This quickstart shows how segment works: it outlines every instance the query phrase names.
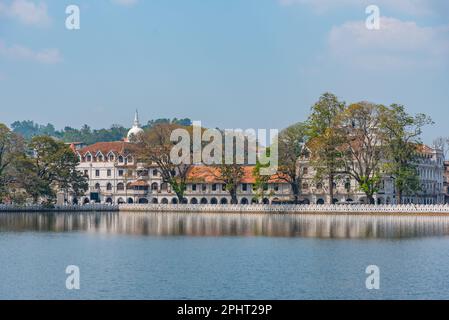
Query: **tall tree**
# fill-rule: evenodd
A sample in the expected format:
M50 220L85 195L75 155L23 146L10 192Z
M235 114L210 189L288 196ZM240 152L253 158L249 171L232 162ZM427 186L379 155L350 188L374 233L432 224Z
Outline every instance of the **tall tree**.
M254 189L256 199L262 199L266 196L271 196L273 192L266 192L268 189L270 179L271 181L271 176L269 175L265 175L261 174L261 169L264 168L268 168L270 164L269 163L265 164L262 164L258 159L255 166L254 166L252 174L255 179L255 184L254 182L253 191ZM269 146L266 151L267 158L268 157L270 157L270 151Z
M162 176L163 182L170 184L171 188L177 195L179 203L184 202L184 194L186 190L186 184L191 163L186 161L179 163L173 162L170 155L175 143L170 138L173 130L184 128L191 134L191 127L183 127L176 124L162 123L154 126L139 138L138 145L139 147L138 156L140 160L146 163L150 166L155 166L159 168ZM191 159L192 150L190 142L189 145L188 155L183 155Z
M386 138L385 159L385 172L393 177L396 191L396 201L401 204L404 193L410 195L415 193L420 190L419 175L416 166L416 161L417 149L422 143L420 139L423 127L433 123L430 117L424 114L410 115L406 112L404 106L396 104L386 107L381 107L381 125Z
M238 204L238 200L237 195L238 187L240 184L244 175L244 169L242 165L236 164L223 164L218 165L218 173L216 177L217 179L222 181L225 185L226 190L228 191L231 197L231 204Z
M307 146L311 153L311 163L315 170L316 175L315 180L327 180L329 196L328 202L333 204L334 194L334 183L339 173L343 170L344 164L340 148L344 138L339 121L340 115L345 111L345 103L338 100L338 99L333 93L324 93L315 104L311 107L311 114L307 122L307 128L309 139Z
M369 203L374 203L374 195L378 190L380 180L382 171L382 164L385 148L385 136L382 130L381 106L366 102L352 104L345 110L340 119L342 128L344 128L345 138L340 148L342 152L344 164L344 172L355 179L359 185L360 189L365 193Z
M307 137L307 126L303 123L297 123L279 132L278 140L278 169L277 178L284 181L290 185L293 195L293 203L299 203L301 179L302 179L301 171L299 167L299 158L307 152L304 148Z
M24 156L24 145L23 141L20 136L15 134L5 125L0 123L0 204L9 193L11 183L13 183L15 178L13 172L14 168L17 164L17 159L22 156Z
M33 197L35 202L40 198L44 198L50 203L55 200L55 191L60 189L71 190L78 193L81 193L86 190L88 186L85 178L76 168L79 162L78 158L68 146L48 136L37 136L32 138L29 147L32 151L30 170L34 173L30 177L30 182L28 188Z

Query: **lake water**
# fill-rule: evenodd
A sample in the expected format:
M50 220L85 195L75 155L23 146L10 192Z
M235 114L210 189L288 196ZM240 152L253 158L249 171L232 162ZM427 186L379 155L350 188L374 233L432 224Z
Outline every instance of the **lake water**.
M435 216L386 216L235 214L121 213L60 213L56 214L0 213L0 299L427 299L432 298L449 299L449 217ZM368 290L365 285L366 276L365 270L368 265L377 265L380 269L380 290ZM80 290L68 290L65 284L67 275L64 271L69 264L80 268Z

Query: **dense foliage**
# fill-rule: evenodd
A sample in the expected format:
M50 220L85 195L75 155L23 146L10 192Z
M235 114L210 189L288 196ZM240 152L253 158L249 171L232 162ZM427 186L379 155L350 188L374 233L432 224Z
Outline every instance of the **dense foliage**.
M29 120L25 121L16 121L11 124L11 128L13 132L19 134L29 141L35 136L48 135L64 142L81 142L88 145L103 141L103 142L118 141L127 135L129 128L126 128L120 125L113 125L108 129L93 129L87 125L82 126L80 129L73 128L68 126L61 130L56 130L53 124L41 125ZM161 119L151 120L142 128L149 129L159 124L175 124L187 126L191 125L191 119L175 119Z

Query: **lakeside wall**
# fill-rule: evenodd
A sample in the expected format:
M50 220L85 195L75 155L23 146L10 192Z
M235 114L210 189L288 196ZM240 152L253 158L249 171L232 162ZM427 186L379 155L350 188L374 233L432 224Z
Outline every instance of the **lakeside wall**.
M75 205L56 205L52 207L45 206L41 205L26 205L22 206L16 205L10 205L0 204L0 212L86 212L101 211L105 212L118 211L120 206L116 205L104 204L97 204Z
M241 204L233 205L208 204L203 205L181 204L121 204L118 209L122 212L176 212L199 213L296 213L334 213L357 214L379 213L386 214L423 214L432 213L449 214L449 205L352 205L266 205L262 204L240 205Z
M0 204L0 212L118 212L171 212L194 213L276 213L280 214L287 213L325 213L329 214L333 213L350 214L449 214L449 205L415 205L411 204L405 205L266 205L262 204L240 205L242 204L232 205L190 204L123 204L119 205L101 204L71 205L57 205L52 208L40 205L31 205L21 206Z

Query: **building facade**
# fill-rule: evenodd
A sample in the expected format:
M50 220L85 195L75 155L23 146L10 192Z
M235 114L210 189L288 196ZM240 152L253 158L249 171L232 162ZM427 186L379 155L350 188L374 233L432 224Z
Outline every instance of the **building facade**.
M168 183L163 181L160 170L155 166L146 166L136 161L137 146L131 142L133 137L142 132L136 111L134 124L125 140L114 142L101 142L80 148L73 148L80 159L78 170L88 177L89 189L85 196L78 199L72 196L68 201L74 203L88 203L93 202L118 204L123 203L178 203L178 199ZM416 194L403 196L402 203L429 204L436 204L445 203L445 173L444 156L442 151L424 145L420 148L417 166L420 178L421 190ZM223 182L217 179L217 175L213 168L201 165L195 165L189 170L184 202L195 204L226 204L231 202L231 197ZM240 204L259 203L273 204L292 200L291 186L285 181L275 177L271 178L266 189L254 191L253 186L255 182L252 166L243 166L244 175L238 188L238 200ZM308 204L322 204L330 202L327 183L315 181L315 173L307 158L301 158L298 162L298 166L302 179L300 198L301 203ZM359 189L355 180L348 177L341 177L335 181L334 190L334 203L367 203L366 195ZM376 204L397 204L393 177L384 176L380 183L379 190L374 196Z
M411 203L416 204L441 204L445 203L444 177L445 170L444 163L444 155L442 150L423 145L418 150L417 162L416 164L419 176L420 186L420 191L412 195L402 195L402 203L407 204ZM299 160L299 168L302 172L303 182L301 188L301 195L300 200L305 203L313 203L317 204L330 203L328 192L329 188L327 182L315 182L315 169L310 166L310 160L306 157ZM334 203L368 203L366 196L359 188L357 181L349 177L340 176L334 183ZM390 176L383 176L380 182L378 192L374 194L374 199L377 204L398 204L396 197L396 192L394 178ZM448 170L448 182L449 180L449 168Z

